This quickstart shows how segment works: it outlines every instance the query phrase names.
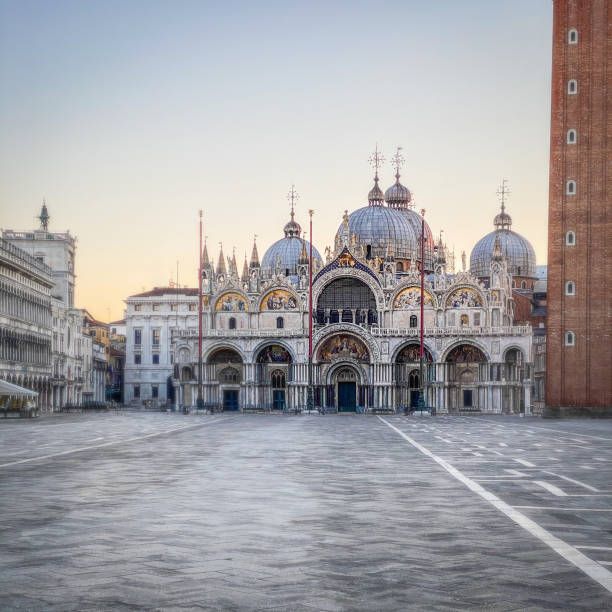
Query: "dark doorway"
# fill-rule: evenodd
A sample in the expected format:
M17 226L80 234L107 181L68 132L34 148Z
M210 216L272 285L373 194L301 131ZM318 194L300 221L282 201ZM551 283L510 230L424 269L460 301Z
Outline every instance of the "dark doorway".
M419 390L410 389L410 407L413 408L417 408L418 406L419 394Z
M285 390L273 390L273 410L285 410Z
M223 395L223 411L234 411L239 409L238 398L238 390L224 390Z
M464 407L472 407L473 405L473 401L472 390L463 390L463 403Z
M338 412L352 412L356 410L356 382L338 382Z

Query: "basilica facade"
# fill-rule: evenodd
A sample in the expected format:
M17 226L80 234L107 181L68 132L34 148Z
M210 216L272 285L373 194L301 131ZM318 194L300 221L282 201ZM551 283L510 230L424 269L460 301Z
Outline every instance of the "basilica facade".
M402 411L417 404L419 389L424 388L426 405L441 413L514 413L531 411L532 337L530 325L514 325L513 254L503 247L512 237L507 215L497 220L490 248L479 247L477 276L465 268L457 273L448 269L449 252L412 207L410 191L400 183L398 171L395 183L383 194L377 176L366 206L344 215L331 248L322 257L313 246L312 325L312 376L315 406L334 412ZM308 387L310 246L291 210L291 218L283 229L284 236L268 248L260 261L257 245L239 273L235 259L220 255L215 268L204 248L202 272L202 397L206 410L293 410L306 408ZM195 409L198 389L198 290L159 288L126 299L127 349L125 386L126 402L154 401ZM420 381L419 352L421 298L423 302L425 380ZM529 277L536 259L522 264L521 277ZM420 269L424 268L424 289L421 296Z

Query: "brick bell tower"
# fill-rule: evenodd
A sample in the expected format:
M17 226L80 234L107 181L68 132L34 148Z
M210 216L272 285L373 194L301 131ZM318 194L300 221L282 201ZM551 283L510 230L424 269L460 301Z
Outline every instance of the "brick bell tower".
M592 408L595 413L612 407L612 169L609 158L612 141L612 0L554 0L552 71L551 144L549 199L546 406L551 407Z

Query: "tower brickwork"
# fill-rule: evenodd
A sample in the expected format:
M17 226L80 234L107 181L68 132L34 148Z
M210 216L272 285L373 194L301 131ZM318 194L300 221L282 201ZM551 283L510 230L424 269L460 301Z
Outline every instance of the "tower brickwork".
M610 154L612 134L612 90L608 85L612 80L612 2L608 0L554 0L549 208L546 405L553 407L612 407L612 298L611 294L612 268L611 244L612 240Z

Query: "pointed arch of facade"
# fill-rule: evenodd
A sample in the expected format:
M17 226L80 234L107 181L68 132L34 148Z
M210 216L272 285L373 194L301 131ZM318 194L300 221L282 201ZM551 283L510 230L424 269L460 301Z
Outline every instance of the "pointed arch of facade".
M447 305L448 300L454 292L463 288L473 290L481 298L482 305L476 307L481 308L488 308L488 300L482 287L476 282L466 281L464 278L462 281L452 285L446 289L439 301L440 305L440 308L445 309L450 308Z
M391 296L389 303L390 308L394 308L394 304L397 297L406 289L413 287L420 292L420 284L413 279L405 280L399 283L395 288ZM438 299L435 293L434 288L430 283L426 282L424 284L424 289L432 298L432 307L434 310L440 307ZM426 303L425 307L428 307Z
M492 362L491 361L491 357L489 352L486 348L482 343L471 338L462 338L464 339L459 339L451 343L443 352L440 361L445 363L449 355L452 350L460 346L465 345L472 346L479 349L484 355L488 363Z
M267 347L276 345L280 346L288 352L291 358L291 363L296 363L296 357L295 352L291 346L287 343L281 340L273 338L267 338L259 343L251 352L251 361L255 363L260 352Z
M249 311L250 305L249 299L247 295L241 288L237 287L228 287L226 286L221 289L217 295L213 296L211 307L213 312L216 312L218 303L222 300L223 297L231 294L235 294L239 296L243 299L246 304L246 309L243 311L225 311L228 312L245 312Z
M274 285L261 290L261 294L256 303L258 311L264 311L262 307L266 298L272 293L278 291L283 291L289 293L296 300L296 309L280 310L266 309L265 312L274 312L278 313L289 312L302 312L303 310L301 302L299 297L295 290L285 285Z
M370 274L358 268L335 268L328 271L317 277L316 282L313 283L313 312L317 307L319 298L324 289L333 281L343 278L347 278L360 280L370 288L374 295L378 310L382 312L385 308L385 302L382 287L378 281Z
M353 335L363 342L366 346L370 354L370 364L373 361L377 362L381 360L380 348L371 335L360 326L349 323L339 323L328 325L320 329L313 337L313 360L318 363L316 356L318 351L323 343L331 336L341 334Z
M241 359L243 364L248 362L242 349L239 345L234 342L223 341L211 347L204 353L202 359L204 363L208 363L212 355L216 352L223 349L231 350L237 353Z
M392 356L391 363L396 363L398 357L401 352L407 347L411 345L419 346L419 338L412 338L398 345L393 351ZM424 340L423 344L425 349L429 352L432 358L432 363L437 363L439 356L436 350L432 346L428 340Z
M525 354L524 348L516 344L512 344L506 347L505 347L502 354L502 358L504 362L506 362L507 354L513 350L517 350L521 355L524 364L528 361L527 357Z

